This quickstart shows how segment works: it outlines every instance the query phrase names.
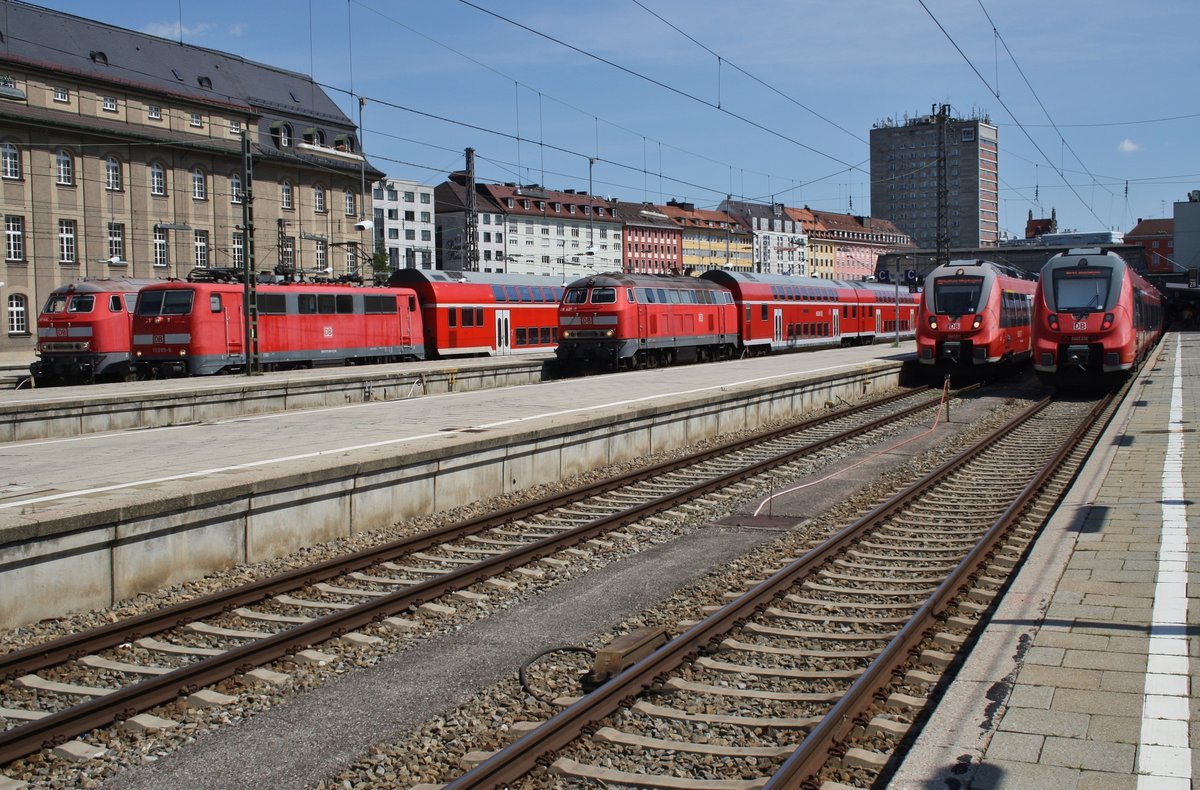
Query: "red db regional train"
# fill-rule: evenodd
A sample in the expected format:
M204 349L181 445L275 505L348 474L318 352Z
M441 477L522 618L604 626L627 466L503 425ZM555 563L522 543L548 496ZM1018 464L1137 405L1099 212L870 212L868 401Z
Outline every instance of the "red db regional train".
M1033 348L1035 372L1047 383L1070 386L1104 385L1137 367L1156 343L1163 329L1163 308L1160 293L1118 255L1095 248L1083 248L1055 255L1044 265L1034 300Z
M558 341L558 305L564 289L545 277L512 274L405 269L393 272L388 285L412 289L418 295L424 327L424 344L427 357L490 356L553 351Z
M641 368L821 346L872 343L879 337L912 338L918 296L886 285L712 270L699 277L619 274L615 273L587 277L570 283L559 310L560 337L556 357L566 369L616 370Z
M953 260L934 269L926 276L915 335L919 362L938 372L955 373L982 370L998 364L1014 364L1028 361L1032 352L1031 318L1036 282L1013 267L985 260Z
M161 280L120 278L83 278L58 287L49 296L38 317L36 353L39 359L29 366L36 386L122 380L131 375L130 343L133 314L137 293L143 288Z
M409 289L365 287L329 284L257 285L259 361L264 371L309 368L319 365L377 363L424 357L421 316L415 292ZM175 281L148 286L139 293L134 319L132 346L135 370L141 378L218 374L246 369L243 284L231 282L189 282Z

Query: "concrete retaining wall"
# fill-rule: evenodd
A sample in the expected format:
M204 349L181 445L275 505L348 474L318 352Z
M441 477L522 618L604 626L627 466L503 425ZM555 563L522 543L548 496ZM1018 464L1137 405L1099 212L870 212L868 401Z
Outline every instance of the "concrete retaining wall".
M385 401L423 395L461 392L541 382L544 363L541 359L465 360L459 363L420 363L420 367L400 365L328 369L258 377L225 377L184 380L137 386L99 385L78 396L62 395L69 389L52 389L15 393L0 404L0 442L63 438L99 432L187 424L283 411L320 408L372 401Z
M495 433L447 435L417 448L363 451L350 460L315 459L295 464L285 472L238 472L181 484L128 506L95 509L47 519L28 514L6 529L0 551L0 626L6 628L72 611L102 607L139 593L198 577L240 563L273 558L316 543L381 528L412 517L445 510L731 432L755 427L823 407L829 401L854 399L898 384L901 364L876 361L851 374L827 375L771 384L582 419L562 417Z

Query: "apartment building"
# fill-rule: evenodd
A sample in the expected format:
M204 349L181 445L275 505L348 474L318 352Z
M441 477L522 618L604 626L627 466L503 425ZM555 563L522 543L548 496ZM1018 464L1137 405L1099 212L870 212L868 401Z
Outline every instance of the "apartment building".
M406 180L388 178L375 182L372 188L374 227L374 251L384 251L390 272L402 268L437 269L435 240L436 224L436 210L433 187Z

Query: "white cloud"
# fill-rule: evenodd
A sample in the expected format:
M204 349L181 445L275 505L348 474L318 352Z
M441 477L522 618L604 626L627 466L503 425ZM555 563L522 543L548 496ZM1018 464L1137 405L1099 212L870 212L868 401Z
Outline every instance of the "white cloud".
M240 37L244 34L246 27L244 24L235 24L229 28L228 32L230 36L236 37Z
M1132 153L1140 151L1144 148L1142 145L1135 142L1129 138L1124 138L1118 146L1118 151L1125 153Z
M182 26L182 36L181 32L181 24L177 21L167 23L152 23L142 27L139 32L164 38L175 40L182 38L186 41L211 28L212 24L204 23L193 26Z

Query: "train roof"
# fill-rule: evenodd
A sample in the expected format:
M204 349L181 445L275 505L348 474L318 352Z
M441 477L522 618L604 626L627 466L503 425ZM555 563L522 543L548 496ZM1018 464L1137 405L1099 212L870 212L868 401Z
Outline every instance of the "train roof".
M979 258L970 259L953 259L944 264L936 267L928 273L927 277L961 273L980 273L1010 277L1015 279L1034 280L1036 276L1026 271L1002 262Z
M742 272L725 270L711 270L703 273L701 277L721 284L726 287L740 289L741 284L755 284L771 286L786 286L816 288L832 288L853 289L871 285L871 283L861 281L857 282L804 276Z
M147 286L168 281L159 279L119 278L80 278L58 286L52 293L66 293L70 292L81 293L108 292L135 292Z
M707 290L721 287L716 283L696 277L683 275L651 274L636 274L617 272L611 272L586 276L575 280L568 284L568 287L596 287L673 288L702 289Z
M561 282L551 276L518 274L439 270L399 269L391 274L388 281L389 286L446 285L466 283L482 285L561 286Z
M1077 267L1100 263L1110 266L1121 268L1129 266L1124 258L1114 252L1102 250L1098 247L1090 247L1086 248L1076 248L1061 252L1049 258L1042 269Z

